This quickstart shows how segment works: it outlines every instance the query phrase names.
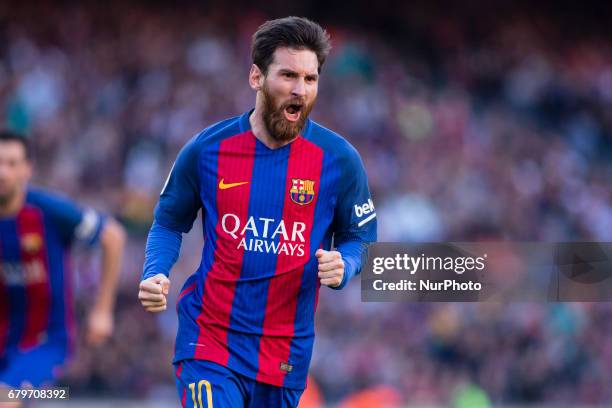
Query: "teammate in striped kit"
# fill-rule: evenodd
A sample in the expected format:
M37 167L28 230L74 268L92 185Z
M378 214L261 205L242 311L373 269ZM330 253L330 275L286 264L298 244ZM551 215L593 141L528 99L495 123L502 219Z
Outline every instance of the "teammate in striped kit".
M99 344L112 333L115 290L124 240L124 230L110 218L104 218L92 209L82 210L70 201L57 195L27 187L31 172L29 148L27 141L19 135L5 131L0 133L0 387L38 386L51 384L58 374L70 353L74 335L70 269L69 263L71 243L78 241L90 246L100 242L102 250L102 275L96 301L89 316L87 338L91 345Z
M205 240L200 267L184 284L178 302L179 325L174 359L178 391L184 407L295 407L304 389L314 341L314 316L320 284L340 290L359 271L367 252L367 244L376 240L376 213L368 190L366 173L358 153L345 139L307 118L316 100L320 70L330 49L328 34L318 25L304 18L290 17L266 22L254 34L252 47L253 63L249 76L249 84L256 92L255 109L207 128L193 138L180 152L162 192L148 240L139 298L146 309L152 312L165 311L169 271L178 256L182 234L190 230L197 214L201 209Z

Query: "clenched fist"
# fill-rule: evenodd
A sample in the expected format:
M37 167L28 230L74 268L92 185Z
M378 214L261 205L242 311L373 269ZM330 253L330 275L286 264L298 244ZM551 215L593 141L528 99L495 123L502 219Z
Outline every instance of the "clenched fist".
M318 249L315 254L318 260L318 276L322 285L325 285L331 287L336 287L341 284L344 276L344 262L341 255L338 251L326 251L322 249Z
M101 344L110 337L113 331L114 321L112 311L100 308L96 308L90 313L88 321L87 342L92 346L96 346Z
M154 276L140 281L138 297L145 310L149 312L160 312L166 310L167 306L167 301L166 296L168 293L170 284L170 280L163 274L158 274Z

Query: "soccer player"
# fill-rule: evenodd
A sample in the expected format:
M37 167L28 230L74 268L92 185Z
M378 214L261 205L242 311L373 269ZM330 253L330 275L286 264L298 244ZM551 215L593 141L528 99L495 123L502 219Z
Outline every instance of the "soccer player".
M216 407L295 407L304 389L314 341L314 316L320 284L340 290L350 278L359 273L367 252L367 244L376 240L376 213L369 194L365 170L358 153L345 139L308 118L317 96L319 74L330 49L328 34L317 24L304 18L289 17L265 22L253 36L249 85L256 93L254 110L210 126L190 140L179 154L160 197L147 244L139 298L146 310L153 312L165 311L169 271L178 257L182 235L190 230L198 211L202 210L204 243L200 267L184 283L177 304L179 323L174 359L177 386L183 406Z
M101 343L112 333L115 292L125 237L122 227L109 217L104 217L91 209L81 209L67 199L48 192L27 187L31 174L30 150L27 140L13 132L1 131L0 136L0 388L50 385L59 374L71 351L74 334L74 319L69 258L71 244L78 241L87 245L102 244L102 271L98 291L88 319L87 340L92 346Z

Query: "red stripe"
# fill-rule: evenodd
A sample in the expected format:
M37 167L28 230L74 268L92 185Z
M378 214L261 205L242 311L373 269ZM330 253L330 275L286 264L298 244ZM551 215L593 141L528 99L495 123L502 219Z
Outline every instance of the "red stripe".
M177 300L177 303L187 294L195 289L196 285L195 281L194 283L193 283L187 287L181 292L180 293Z
M2 270L2 246L0 243L0 358L3 357L6 350L6 344L8 339L9 317L9 309L8 290L4 282L4 274Z
M195 282L188 286L180 292L177 300L176 298L176 310L178 313L178 309L179 303L183 297L184 296L194 290L196 286L196 282Z
M202 299L202 309L197 321L200 328L198 342L201 346L196 347L194 358L210 360L225 366L229 358L227 335L230 324L230 317L236 284L241 272L244 249L237 249L240 241L233 238L222 230L222 216L231 213L238 217L242 228L247 221L250 193L250 183L221 190L217 187L217 208L218 218L216 228L216 246L213 264L206 277ZM225 184L231 184L251 181L254 161L256 140L253 134L249 131L221 141L218 158L217 185L223 180ZM232 220L228 218L228 225L234 225Z
M26 299L25 326L19 345L21 350L26 350L34 347L44 340L44 336L49 322L51 300L47 252L44 236L44 224L42 212L35 207L25 206L17 217L17 227L20 244L21 261L24 266Z
M178 365L175 375L179 381L180 384L183 384L182 379L181 381L180 376L182 372L182 362L179 362ZM186 406L186 387L182 386L183 389L181 401L182 407L185 408Z
M259 353L259 371L256 379L282 387L286 373L280 370L280 363L289 363L290 345L293 338L298 296L300 291L304 266L310 255L310 236L313 224L314 213L318 197L323 155L323 151L317 146L300 137L292 143L288 163L284 205L282 218L286 226L290 241L294 222L304 222L307 229L302 233L305 240L305 257L292 257L284 253L279 253L274 277L270 279L263 328L263 335L261 339ZM299 205L291 200L289 192L291 188L293 178L314 181L315 198L308 205ZM286 241L281 235L281 244Z
M180 300L186 295L195 289L196 285L196 282L194 282L194 283L190 285L182 291L180 293L176 302L176 306L175 307L178 313L179 304Z

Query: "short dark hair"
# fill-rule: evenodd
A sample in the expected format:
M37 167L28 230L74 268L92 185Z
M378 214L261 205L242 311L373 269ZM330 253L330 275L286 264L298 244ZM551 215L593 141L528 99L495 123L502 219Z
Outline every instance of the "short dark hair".
M320 73L322 67L331 49L331 46L329 34L318 24L306 18L292 16L283 18L267 21L259 27L253 36L251 50L253 63L258 66L261 71L266 74L269 66L272 62L274 53L277 48L284 47L298 49L307 49L312 51L316 54L318 61L318 72Z
M27 160L31 160L32 153L30 143L28 139L24 136L18 133L8 130L0 130L0 142L12 142L12 141L20 143L24 147L25 155Z

